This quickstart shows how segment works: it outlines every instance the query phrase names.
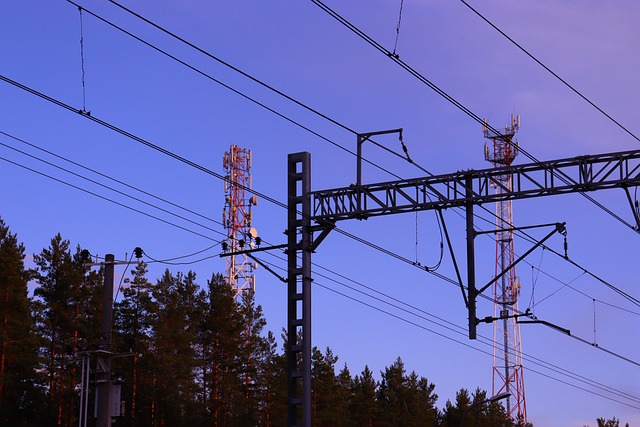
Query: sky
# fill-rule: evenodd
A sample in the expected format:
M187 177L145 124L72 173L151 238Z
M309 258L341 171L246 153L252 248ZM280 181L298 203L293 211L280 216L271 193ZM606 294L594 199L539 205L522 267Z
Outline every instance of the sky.
M65 0L3 2L0 18L0 75L223 175L222 157L232 144L253 150L253 189L285 203L287 154L306 151L312 156L312 190L342 187L356 182L355 133L401 128L411 158L431 174L490 168L483 155L484 140L481 125L340 24L311 1L128 1L120 3L204 50L344 126L340 126L280 96L217 61L172 38L106 0L78 1L85 11ZM110 252L122 261L139 245L154 260L179 259L187 264L150 263L150 279L158 278L165 271L195 271L200 284L225 267L219 243L226 233L221 224L224 195L223 182L3 80L0 84L0 215L26 247L28 264L58 234L100 256ZM537 249L517 267L521 284L520 309L530 308L538 318L570 330L575 339L540 325L521 326L528 419L537 426L594 426L599 416L640 426L640 308L604 285L603 281L638 299L638 233L578 194L513 201L514 223L523 226L566 221L568 252L576 267L547 250ZM638 149L639 142L509 42L460 1L328 0L324 3L386 48L444 91L495 128L503 128L513 114L520 114L519 145L541 161ZM491 390L491 325L479 325L480 340L470 341L466 335L467 314L459 287L337 233L330 233L313 256L313 346L331 349L355 376L367 365L376 374L401 356L407 368L435 383L440 409L462 388ZM633 134L640 135L639 25L640 4L632 0L605 2L586 0L519 2L473 0L470 5ZM341 222L338 227L412 261L435 266L440 256L441 233L433 211ZM279 335L286 322L286 287L265 269L257 269L256 302L262 306L270 330ZM285 244L286 211L262 198L253 209L253 224L267 244ZM404 179L425 176L423 171L375 145L364 146L365 158ZM476 281L489 282L495 270L495 244L490 235L476 238ZM463 212L453 209L443 212L457 259L465 271L465 226ZM623 190L593 192L592 197L628 223L634 220ZM201 71L195 71L92 16L90 11ZM363 183L396 180L387 173L365 164ZM284 255L275 251L261 258L284 276ZM445 251L438 274L455 278L451 256ZM375 139L395 153L402 153L396 134ZM493 228L491 214L480 211L475 223L480 231ZM491 303L479 301L478 317L493 315ZM547 246L562 253L564 241L555 235ZM523 254L531 244L517 237L515 253ZM548 230L531 230L540 239ZM522 154L514 163L529 162ZM117 278L128 274L119 266Z

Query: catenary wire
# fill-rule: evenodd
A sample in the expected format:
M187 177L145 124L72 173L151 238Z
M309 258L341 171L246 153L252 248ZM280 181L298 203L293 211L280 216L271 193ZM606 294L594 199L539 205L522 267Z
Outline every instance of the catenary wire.
M449 327L440 325L457 333L463 334L462 328L455 324L426 312L414 306L383 293L352 279L347 278L340 274L326 268L319 266L314 263L313 265L351 282L359 286L372 291L376 293L417 311L422 312L431 317L433 317L457 328L457 331ZM538 364L543 363L552 366L557 369L563 370L563 369L530 355L526 354L519 350L518 353L526 357L527 360L536 360ZM605 350L606 353L619 358L627 362L640 366L636 361L609 350ZM354 288L339 281L317 273L320 276L324 277L340 285L353 290ZM486 345L493 345L493 341L486 337L480 336ZM581 338L576 339L583 343L599 349L591 343ZM415 315L415 314L387 302L383 302L408 313ZM282 261L287 261L283 258L271 253L268 254ZM381 301L379 298L368 295L371 298ZM282 267L276 266L274 267L284 270ZM360 293L367 294L361 291L356 291ZM573 375L578 375L573 373Z
M432 272L412 261L407 258L401 256L393 253L372 243L360 238L356 236L353 236L354 240L360 241L362 243L373 248L375 248L399 260L428 272L442 279L443 280L453 284L458 285L456 281L436 272ZM599 346L595 346L587 340L584 339L570 333L569 337L583 343L588 344L608 354L616 357L622 360L635 365L640 366L640 363L620 354L607 349L605 349ZM488 296L483 294L477 295L495 303L493 299ZM340 233L352 237L347 232ZM519 314L526 314L523 312L519 312Z
M205 216L191 210L186 209L179 205L158 197L152 194L132 186L101 173L95 170L82 165L67 158L58 155L48 150L46 150L34 144L28 142L13 135L7 133L0 130L0 134L4 135L31 147L39 150L56 157L87 170L131 188L169 204L187 211L202 218L221 224ZM539 271L551 278L561 283L565 286L569 287L576 292L581 294L593 300L594 298L573 287L569 286L569 283L565 283L543 271L538 268ZM609 303L596 299L600 303L634 314L639 314L628 310L624 309ZM219 234L224 234L192 221L195 224L206 228ZM169 262L183 257L162 260L161 262ZM537 302L539 304L554 294L551 294ZM408 259L401 257L397 257L402 261L409 262ZM396 254L389 251L384 252L396 257ZM167 211L162 210L183 219L185 218ZM374 249L384 251L382 248L376 246ZM62 169L77 176L77 174L62 168ZM16 150L25 155L32 156L19 150ZM2 145L15 150L14 148L7 146L6 144L0 143ZM129 197L134 198L133 197L118 191L119 194L123 194ZM52 164L41 159L37 159L39 160L51 165ZM134 199L142 202L146 204L149 204L136 198ZM200 252L213 248L215 246L212 246ZM587 274L584 269L582 275ZM89 181L101 185L92 180ZM111 189L110 187L103 186L103 187ZM210 256L202 260L211 258ZM187 264L195 263L193 262L188 262ZM429 270L433 270L435 268L429 268ZM185 257L196 255L194 254ZM158 260L153 260L159 262ZM88 179L83 177L81 178Z
M152 204L141 199L114 188L101 183L97 181L79 174L63 167L18 149L0 141L0 145L33 159L65 172L69 174L104 188L148 206L156 209L190 223L201 227L218 234L225 235L224 233L180 215L158 206Z
M394 304L356 289L353 287L324 275L319 275L337 284L357 292L368 297L423 320L436 324L438 326L460 335L465 335L464 328L409 304L403 302L363 284L347 279L358 285L415 310L428 316L452 326L447 326L398 306ZM572 378L574 380L589 384L591 386L626 399L640 403L640 398L588 378L552 364L530 355L520 352L525 357L527 361L533 363L558 374ZM449 340L473 349L488 355L493 355L488 351L486 351L433 330L399 315L380 308L355 297L348 295L315 281L313 284L319 286L353 301L366 306L372 309L379 311L404 322L409 323L422 329ZM479 342L489 347L493 347L493 341L487 337L480 335L481 340ZM277 268L286 272L286 269L275 264L267 263ZM276 257L282 260L282 257Z
M379 51L387 56L402 68L408 72L466 114L471 118L489 129L497 137L502 137L502 133L488 124L476 114L428 79L380 44L342 16L327 6L321 0L310 0L339 22ZM635 232L640 234L640 230L606 207L585 192L578 192L584 197L614 218ZM540 164L540 161L530 153L518 146L519 151L536 164ZM552 170L551 173L563 182L568 184L569 182L563 173ZM505 139L506 142L513 144L509 139Z
M122 203L85 189L73 184L23 165L6 158L0 157L1 160L42 176L62 184L109 202L124 208L138 213L166 224L171 226L212 241L219 242L211 237L187 228L150 214Z
M81 75L82 95L83 111L86 111L86 95L85 78L84 55L84 38L83 21L82 8L78 7L80 24L80 45L81 67Z
M300 102L256 78L226 62L197 46L178 36L155 23L112 0L108 0L131 14L184 43L213 59L237 72L259 84L312 112L322 117L348 131L353 133L357 133L354 130L319 112ZM617 215L588 195L584 193L580 193L597 206L631 228L634 229L632 225L625 221ZM86 11L95 17L120 30L166 55L169 55L152 45L140 39L136 36L105 20L89 11ZM535 162L539 162L536 158L520 148L521 153L522 152ZM410 162L426 173L430 174L427 170L418 165L413 162ZM193 68L185 63L170 55L169 56L178 61L191 68ZM499 134L499 132L489 126L487 127L497 134ZM374 40L365 35L367 40L370 40L377 44ZM68 1L80 8L80 6L69 0ZM400 178L396 175L387 171L386 171L397 178ZM344 148L333 142L329 141L330 142L344 149ZM380 45L378 45L381 49L386 50ZM479 119L479 115L475 117ZM319 3L314 1L317 5ZM280 115L277 111L276 114ZM198 69L197 71L201 73ZM322 137L320 138L327 139Z
M438 273L430 271L426 268L423 268L416 263L408 259L371 243L351 234L341 230L337 230L342 234L358 241L409 264L425 270L442 279L451 283L455 284L456 282ZM81 188L32 169L0 157L1 159L39 174L93 195L143 214L159 220L166 223L171 224L185 230L185 228L160 219L152 215L147 214L139 210L135 209ZM614 356L619 357L631 363L635 363L632 360L604 348L598 346L597 348ZM587 341L578 337L572 336L582 342L592 344ZM210 256L203 259L209 259L214 256ZM196 233L200 235L204 237L202 234Z
M354 130L321 113L305 104L300 102L269 85L265 83L210 53L178 36L146 18L117 3L112 1L115 4L140 19L213 59L268 89L282 96L291 101L339 126L344 129L355 134ZM86 11L97 18L164 54L190 68L194 68L180 60L132 34L110 22L89 11ZM588 195L581 193L590 201L614 217L632 228L630 224ZM424 168L412 161L407 156L407 160L422 171L430 175L433 175ZM377 143L375 144L399 157L404 158L400 155ZM521 148L520 151L524 153L535 162L540 162ZM385 171L399 179L398 175ZM211 79L227 87L227 86L213 78ZM489 126L496 134L500 133ZM260 105L270 110L270 108L258 103ZM342 147L335 143L328 141L334 145ZM67 0L71 3L77 6L77 4ZM205 74L198 70L194 70L200 73ZM237 93L234 89L228 88ZM254 102L256 101L247 97L249 99ZM281 116L278 112L273 112L275 113ZM352 154L349 150L344 149ZM314 131L310 131L316 135ZM243 93L241 95L246 97ZM326 138L319 136L326 140Z
M226 180L223 176L189 160L133 134L117 127L94 116L87 115L80 112L80 115L99 124L151 148L215 177ZM0 79L8 83L73 112L79 112L70 106L54 98L48 96L4 76L0 74ZM251 193L258 195L262 198L286 209L285 204L261 193L247 188ZM455 281L447 277L436 272L430 272L446 281L457 284ZM394 256L397 258L426 271L424 267L418 267L414 262L403 257ZM600 347L598 348L610 354L615 356L616 354ZM367 242L369 246L376 248L377 246ZM390 254L392 254L390 251L382 249ZM97 197L105 198L102 195ZM124 206L121 203L113 202ZM367 241L361 240L364 244ZM192 233L199 234L191 230ZM578 337L572 337L579 340ZM126 208L132 209L130 206ZM206 237L212 240L210 237Z
M158 196L134 186L93 169L48 150L8 133L0 130L0 134L40 151L83 169L104 178L133 190L162 202L191 214L219 225L223 225L222 222L218 221L177 204L166 199Z
M606 349L601 349L604 351L612 355L619 357L619 355ZM593 345L587 341L582 339L577 338L581 341L585 343ZM51 178L59 182L66 183L64 184L71 185L60 180L50 177ZM48 176L33 170L29 168L26 168L42 175L46 176ZM87 190L83 190L76 186L70 185L85 192ZM93 193L89 192L90 193L104 199L104 197L97 195ZM625 360L633 362L630 359L624 358ZM405 260L412 264L415 264L410 261L411 260ZM2 158L2 160L8 161L7 159ZM13 162L9 161L10 163L12 163L17 164ZM17 166L25 167L21 165Z
M640 304L640 300L628 294L607 281L579 264L570 258L565 256L547 245L543 244L539 246L544 250L547 250L558 257L564 260L585 273L631 302L632 304L636 305ZM516 232L520 237L529 242L535 244L540 242L524 230L516 230ZM474 217L479 219L493 226L494 224L487 219L474 213ZM481 205L480 208L487 212L492 216L498 218L496 214L485 207ZM456 210L452 211L463 218L463 214ZM507 226L516 227L512 224L506 223ZM554 278L557 282L564 283L556 278ZM527 260L522 261L530 265L531 265ZM480 297L486 297L483 293ZM552 278L548 273L544 273ZM486 233L485 236L490 237ZM622 310L629 311L624 309L620 308Z
M396 34L393 52L393 55L396 55L396 53L400 32L402 18L403 6L404 0L401 0L400 5L399 16L397 25L396 30Z
M114 4L157 29L165 33L212 59L292 102L353 134L358 134L355 130L305 104L221 59L146 18L114 1L110 0ZM86 9L85 11L106 24L118 30L162 54L248 100L322 139L354 156L356 153L325 137L307 127L224 83L208 74L183 61L106 19ZM406 153L406 157L384 146L369 138L368 141L388 152L407 161L423 172L432 176L433 174L417 163L410 159L404 142L401 140L402 147ZM367 163L398 179L402 179L400 176L365 158L361 158ZM436 217L440 230L442 249L442 231L439 218L436 213ZM81 6L71 0L67 1L81 9ZM440 263L438 261L432 269L437 269Z
M195 264L215 258L220 256L217 254L212 255L190 261L175 262L167 260L158 260L152 257L145 253L145 255L152 261L149 263L157 263L176 266L183 265L191 265ZM184 258L182 257L176 257L179 258ZM216 246L218 245L213 245Z
M192 214L215 223L222 225L222 223L216 221L194 211L177 204L136 187L130 185L122 181L113 178L107 175L45 149L38 146L25 140L0 130L0 134L4 135L12 139L79 167L92 172L98 175L154 198L175 207L186 211ZM144 201L87 178L61 167L29 154L0 142L1 145L54 167L108 189L115 191L119 194L123 195L172 215L219 234L225 235L224 233L210 228L202 224L190 220L174 213L150 204ZM217 243L206 248L190 254L162 260L155 260L152 262L158 262L169 263L178 259L189 258L214 248L221 243ZM200 260L184 263L187 264L193 264L213 257L207 257Z
M85 11L97 19L129 36L208 79L285 120L348 153L355 156L357 154L352 151L313 130L297 121L292 119L236 89L216 78L150 43L106 19L84 8ZM143 17L133 12L114 2L117 5L123 8L130 13L200 52L266 88L300 106L311 112L352 133L357 135L356 131L339 122L280 91L208 52L198 47ZM363 161L399 179L400 177L379 165L363 157ZM404 159L403 156L376 142L370 139L373 144L387 151L396 156ZM66 0L70 3L76 6L81 7L71 0ZM427 172L425 169L416 164L416 166Z
M98 118L94 115L88 115L57 99L44 94L38 91L0 74L0 80L4 81L16 87L72 112L76 113L85 118L124 136L196 169L214 177L228 182L228 178L201 165L193 161L187 159L169 150L152 143L146 140L112 124ZM255 195L256 195L269 202L286 209L287 205L267 195L237 183L231 183Z
M227 182L228 178L205 167L197 163L187 159L167 149L163 148L125 130L120 128L93 115L86 114L55 98L51 97L32 88L11 79L1 74L0 79L16 87L72 112L76 113L83 117L111 130L157 151L209 175ZM288 209L286 204L255 190L237 183L232 183L247 191L260 197L265 200L285 209Z
M246 72L180 36L134 11L113 0L108 1L135 17L145 22L153 27L197 51L224 66L265 88L316 115L357 136L358 132L351 128L323 113L296 99L267 83ZM405 159L402 155L382 145L369 138L370 142L382 149L400 158ZM87 11L97 18L123 31L123 30L91 12ZM414 165L424 172L430 174L427 170L418 164ZM340 148L354 155L356 154L340 145ZM146 44L148 44L137 37L127 33ZM67 0L68 2L77 6L72 0ZM373 166L380 167L371 163Z
M169 263L180 259L189 258L215 248L219 245L218 244L214 244L203 249L189 254L170 258L160 259L162 260L157 260L151 257L143 250L144 255L145 255L154 262L163 263ZM207 257L207 259L209 258L211 257Z

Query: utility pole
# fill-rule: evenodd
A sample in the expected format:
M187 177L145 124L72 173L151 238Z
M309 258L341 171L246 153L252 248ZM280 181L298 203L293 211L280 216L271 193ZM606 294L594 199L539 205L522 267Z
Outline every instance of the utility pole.
M111 349L113 305L114 267L115 261L113 253L105 255L104 270L104 283L102 309L100 350L96 351L97 359L97 366L96 375L98 399L97 408L97 427L111 427L112 422L111 413L111 392L112 388L111 373L111 360L112 354Z

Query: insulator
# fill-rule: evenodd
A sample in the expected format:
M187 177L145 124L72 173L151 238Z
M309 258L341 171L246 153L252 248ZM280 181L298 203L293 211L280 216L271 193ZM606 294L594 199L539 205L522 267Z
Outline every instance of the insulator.
M143 252L142 248L138 247L137 247L135 248L134 249L134 253L137 259L143 258L142 257Z

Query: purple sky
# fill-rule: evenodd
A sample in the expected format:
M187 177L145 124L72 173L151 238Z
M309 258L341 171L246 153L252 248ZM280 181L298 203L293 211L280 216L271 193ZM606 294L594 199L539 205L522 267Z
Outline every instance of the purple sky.
M224 60L360 133L402 127L411 158L434 174L491 167L483 158L484 137L478 124L308 1L269 1L197 2L193 0L142 2L123 0L123 4ZM253 150L253 181L256 191L286 202L286 155L300 150L312 153L312 190L347 186L355 181L355 157L104 24L85 12L83 20L86 108L92 115L222 174L222 156L232 143ZM367 364L376 373L401 356L407 367L435 383L439 408L461 388L491 390L491 347L465 339L466 314L459 288L335 233L322 243L314 257L313 333L316 347L330 346L355 375ZM541 160L637 149L639 143L531 60L460 2L406 0L404 4L397 51L401 59L494 127L504 127L512 113L521 114L520 145ZM530 421L537 426L594 426L597 417L618 417L623 423L640 424L639 349L640 309L579 269L547 251L537 250L517 269L522 285L520 310L530 306L538 317L569 329L577 336L631 360L634 364L540 326L522 326L527 404ZM640 4L633 0L508 2L492 0L469 2L491 21L633 133L640 136L640 54ZM99 254L113 253L121 260L138 245L156 260L188 255L213 245L223 235L154 209L29 158L1 144L0 156L208 236L199 237L6 162L0 162L2 217L32 253L39 253L56 233ZM6 83L0 81L0 130L220 222L224 203L222 182ZM0 74L79 109L83 108L79 9L65 1L24 0L4 4L0 16ZM585 269L637 298L638 234L577 194L513 202L514 220L519 226L567 221L570 257ZM343 147L355 151L356 136L282 98L141 22L104 0L80 4ZM441 238L433 212L340 223L341 228L426 266L436 263ZM401 1L326 1L328 5L388 49L393 49ZM262 305L271 330L278 334L286 321L286 288L263 268L257 271L257 302ZM286 211L262 199L254 210L254 224L267 243L285 243ZM151 278L159 277L164 269L197 271L200 283L225 268L217 247L187 261L212 256L206 261L184 266L151 265ZM404 178L423 176L423 172L375 147L365 147L366 158ZM421 309L420 317L398 310L344 287L365 285ZM477 282L487 282L493 273L495 247L491 238L478 238ZM632 213L621 189L591 195L628 222ZM444 213L460 263L464 260L464 221L459 211L450 210ZM90 174L0 133L0 142L86 175ZM163 207L224 234L223 226L162 203ZM415 326L335 294L322 286L344 293L419 325ZM364 182L388 181L393 177L365 166ZM439 274L455 278L451 258L445 255ZM402 152L396 136L376 139L396 152ZM453 325L454 332L431 322L431 314ZM286 262L265 254L264 260L284 269ZM478 307L481 318L493 313L486 301ZM521 238L514 243L519 254L530 247ZM561 252L562 238L551 238L549 246ZM477 221L479 228L491 229L491 216L482 214L488 222ZM478 333L491 338L491 326L481 325ZM530 233L539 239L548 232L541 230Z

